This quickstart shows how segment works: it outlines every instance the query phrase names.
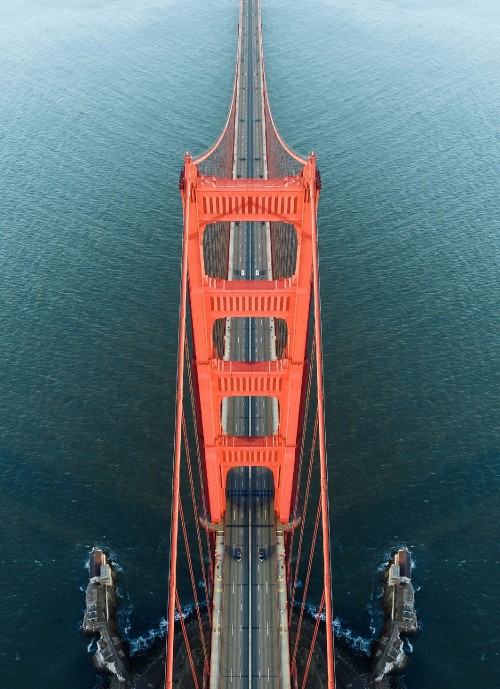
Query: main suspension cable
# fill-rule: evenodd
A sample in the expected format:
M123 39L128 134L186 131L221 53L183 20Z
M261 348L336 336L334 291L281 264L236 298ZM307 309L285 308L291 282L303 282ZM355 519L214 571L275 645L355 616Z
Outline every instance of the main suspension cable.
M316 342L317 352L316 378L319 418L320 482L320 497L322 508L323 566L325 603L328 689L335 689L335 673L331 586L330 540L329 531L328 473L324 405L323 366L321 330L321 315L317 224L317 209L316 204L311 203L311 220L313 251L313 289L314 311L314 337ZM318 171L314 165L309 182L309 190L312 199L319 191L316 185L318 180ZM315 157L310 159L315 163Z

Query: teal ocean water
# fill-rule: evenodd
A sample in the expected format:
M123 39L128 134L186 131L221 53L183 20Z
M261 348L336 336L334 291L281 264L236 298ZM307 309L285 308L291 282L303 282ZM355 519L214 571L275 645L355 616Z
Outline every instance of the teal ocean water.
M121 565L122 621L134 649L156 632L166 611L170 480L172 450L181 217L177 180L184 150L202 151L215 139L226 117L232 87L238 0L2 0L0 11L0 517L1 569L0 686L9 689L87 689L96 683L87 659L87 641L79 635L88 551L94 543L108 548ZM338 631L366 647L378 630L381 566L392 548L405 544L415 553L421 635L413 641L414 657L403 679L408 689L493 688L500 683L500 609L496 580L499 562L500 214L498 195L500 172L500 5L494 0L309 0L301 3L263 0L268 85L275 119L288 144L303 153L316 149L324 183L320 205L320 244L332 518L334 600Z

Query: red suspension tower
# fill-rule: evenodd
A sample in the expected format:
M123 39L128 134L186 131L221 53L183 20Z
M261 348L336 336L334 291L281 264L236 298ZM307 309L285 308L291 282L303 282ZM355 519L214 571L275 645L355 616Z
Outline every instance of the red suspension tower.
M232 558L241 570L241 549L228 541L228 494L236 507L234 492L228 489L228 474L233 469L258 468L272 471L273 526L276 540L258 551L260 560L269 559L273 582L276 630L281 656L277 687L298 681L295 663L317 535L320 530L323 586L313 643L322 618L325 624L328 688L334 689L334 663L331 602L330 555L318 260L317 207L321 184L314 153L305 160L292 151L279 136L271 114L265 81L260 0L241 0L235 82L229 115L222 134L209 151L196 159L186 153L180 181L184 218L178 360L166 680L167 689L173 688L175 619L179 617L189 649L177 587L179 521L182 526L205 657L202 680L220 688L226 685L224 647L218 638L228 626L229 603L216 602L218 588L228 587L238 574L217 558ZM211 566L203 578L212 637L206 643L190 553L189 532L182 506L182 462L188 467L197 542L202 566L205 557L197 517L201 506ZM294 648L289 633L310 494L313 485L318 506ZM251 581L257 571L251 559L253 531L248 525L248 569L250 581L248 606L250 616L257 596L267 595ZM247 500L250 519L261 506L261 493L243 483L240 500ZM192 407L193 429L188 431L185 410L185 379ZM189 434L196 447L199 475L193 479ZM251 622L254 646L262 623ZM196 663L189 651L193 680L198 685ZM305 686L312 650L301 682ZM253 677L251 667L247 672L249 688ZM292 568L292 553L298 563Z

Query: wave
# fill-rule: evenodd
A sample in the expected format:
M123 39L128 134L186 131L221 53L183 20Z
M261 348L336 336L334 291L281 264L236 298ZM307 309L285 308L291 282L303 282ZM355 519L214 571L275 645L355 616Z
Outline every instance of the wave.
M363 637L355 633L344 625L341 619L337 617L333 622L334 633L337 638L340 638L347 643L349 647L365 655L370 655L371 645L371 640Z
M377 568L377 572L382 573L386 571L388 565L393 559L394 553L402 549L407 549L411 554L412 570L417 568L417 559L411 546L404 543L395 545L388 550L383 552L383 560Z
M117 590L117 594L119 602L117 616L116 614L119 629L122 630L123 637L128 639L130 631L132 626L131 619L133 609L133 605L128 598L128 597L118 586Z
M156 627L151 628L144 634L139 636L134 639L128 639L130 647L131 655L133 655L145 651L153 645L157 641L165 637L168 626L167 620L162 617L159 623Z
M88 551L83 562L83 566L88 572L90 564L90 556L92 549L96 549L101 550L105 553L109 563L111 564L114 571L118 573L124 573L124 568L119 564L118 559L117 553L113 550L104 545L94 544Z
M384 620L384 613L380 601L383 594L383 588L382 586L376 597L373 595L370 603L368 604L367 609L369 616L369 628L373 639L377 638L383 626Z
M371 644L372 640L363 637L354 633L350 628L346 627L340 618L336 617L333 621L334 636L345 641L350 648L366 655L370 655ZM319 611L319 606L311 604L307 604L306 609L308 613L317 619ZM324 612L322 612L320 617L321 621L325 621L326 617Z
M168 629L168 622L163 616L158 625L152 627L143 634L135 638L129 638L127 633L127 640L130 646L131 656L148 650L151 646L165 637ZM185 619L195 612L195 606L193 602L182 606L182 615ZM180 617L179 613L176 610L175 617L175 621L179 621ZM129 616L132 611L132 606L130 606Z
M404 652L408 655L412 655L413 653L413 646L407 636L403 636L403 648Z

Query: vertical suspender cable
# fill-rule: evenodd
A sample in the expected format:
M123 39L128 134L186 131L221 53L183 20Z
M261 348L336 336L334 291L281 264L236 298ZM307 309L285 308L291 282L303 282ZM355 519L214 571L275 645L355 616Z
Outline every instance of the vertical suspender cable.
M309 497L312 474L314 456L315 452L318 426L318 414L316 417L314 432L311 449L309 466L306 490L303 511L304 509L300 530L300 534L296 560L296 564L291 598L290 613L290 623L293 610L293 604L295 597L300 561L305 524L306 517Z
M319 608L318 610L316 622L314 630L305 670L301 689L305 689L308 675L312 659L314 649L319 628L321 617L323 610L325 599L325 593L323 590L323 593Z
M313 340L309 365L308 379L306 396L304 408L304 416L302 426L302 432L301 445L299 457L299 464L297 474L297 489L295 499L295 509L297 509L300 484L305 443L310 397L312 378L312 374L314 366L315 354L315 344Z
M300 450L294 506L294 511L296 516L300 490L305 442L310 400L311 384L315 358L315 343L313 338L309 366L307 390L302 428L301 448ZM310 456L308 476L302 514L299 547L296 560L295 578L289 613L290 622L293 611L293 603L300 559L300 545L302 541L307 510L307 504L311 479L312 465L317 433L318 413L316 409L316 411L314 431ZM287 566L287 582L290 582L291 574L291 566L295 529L292 529Z
M186 337L185 343L187 366L188 378L193 416L193 422L196 447L196 452L198 467L198 473L201 489L201 495L203 511L203 515L205 518L208 514L205 490L205 481L202 466L201 454L198 429L196 406L192 376L191 363L191 357L187 339ZM206 527L205 532L207 543L207 547L209 554L211 551L210 538ZM210 567L209 574L210 578L209 585L211 591L213 586L212 567ZM211 610L208 615L211 616Z
M317 512L310 553L307 571L303 593L301 607L294 648L293 657L293 662L295 662L300 636L303 617L307 595L310 577L314 555L321 511L321 504L319 501Z
M208 661L208 659L203 626L201 618L201 614L196 587L196 583L194 575L188 537L181 498L179 501L179 510L187 557L195 606L198 622L200 635L202 643L205 665Z
M190 198L191 190L189 177L186 181L185 221L184 225L181 288L177 374L176 415L174 457L173 478L173 491L171 521L171 536L168 620L165 685L166 689L172 689L174 637L174 624L176 599L176 585L178 538L179 511L180 467L182 436L183 394L184 372L186 325L186 308L188 261L188 234L190 207Z
M177 590L175 592L175 599L178 613L180 620L186 648L188 653L188 657L190 665L194 683L195 689L199 689L199 686L195 668L194 662L184 621L184 618Z
M196 446L196 450L200 483L201 489L202 506L206 514L206 501L204 479L201 460L201 452L199 443L198 424L196 414L196 400L195 400L191 366L192 366L187 337L185 343L186 353L188 378L190 393L192 412L193 410L193 422Z
M197 513L196 498L191 461L191 456L189 448L185 418L183 413L183 428L184 442L186 454L188 471L194 515L200 559L203 580L207 605L207 610L210 623L211 623L211 607L209 597L209 591L205 568L203 548L200 533L199 522Z

